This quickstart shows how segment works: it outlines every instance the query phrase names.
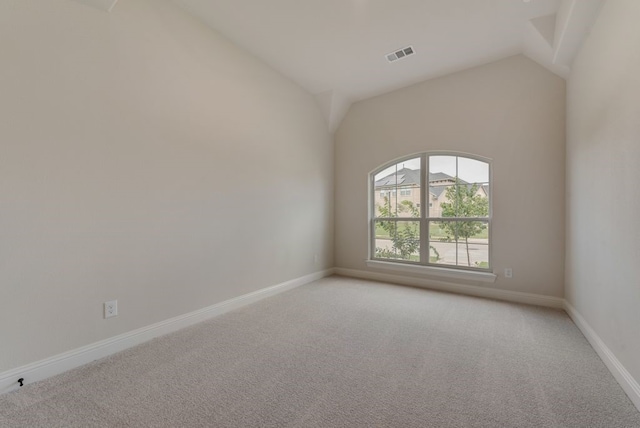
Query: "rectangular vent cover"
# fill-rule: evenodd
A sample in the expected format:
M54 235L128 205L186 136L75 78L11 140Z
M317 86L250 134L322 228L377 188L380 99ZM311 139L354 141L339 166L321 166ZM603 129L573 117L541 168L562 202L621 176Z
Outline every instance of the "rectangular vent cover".
M394 52L385 55L387 59L389 62L393 62L398 60L409 56L414 54L415 52L414 48L411 46L404 48Z

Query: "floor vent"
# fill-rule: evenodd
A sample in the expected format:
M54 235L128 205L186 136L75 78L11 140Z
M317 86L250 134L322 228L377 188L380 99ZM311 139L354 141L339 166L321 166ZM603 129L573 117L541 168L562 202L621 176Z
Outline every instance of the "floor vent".
M387 60L390 62L393 62L406 57L413 55L415 52L414 48L411 46L404 48L394 52L385 55Z

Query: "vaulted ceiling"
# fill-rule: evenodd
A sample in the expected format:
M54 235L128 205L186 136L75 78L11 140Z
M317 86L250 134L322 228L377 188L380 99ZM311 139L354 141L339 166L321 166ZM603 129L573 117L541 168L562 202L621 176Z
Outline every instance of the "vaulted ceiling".
M556 74L567 78L574 56L598 13L602 0L268 0L173 0L211 27L293 80L317 97L331 131L335 130L346 113L351 103L422 81L518 54L524 54ZM411 45L416 54L393 62L387 61L386 54ZM79 0L110 10L118 0Z

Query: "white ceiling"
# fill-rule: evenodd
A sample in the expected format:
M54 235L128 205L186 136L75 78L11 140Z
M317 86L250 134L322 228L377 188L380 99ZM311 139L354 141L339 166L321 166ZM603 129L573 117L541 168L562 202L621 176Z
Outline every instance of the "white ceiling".
M255 55L317 96L330 128L335 129L348 109L350 103L429 79L522 53L559 75L566 77L573 57L596 14L602 0L267 0L173 0L194 15L235 43ZM385 54L412 45L417 54L392 63L387 62ZM89 2L110 0L83 0Z
M235 43L243 47L286 75L314 94L334 90L353 101L363 99L420 81L502 58L522 52L525 26L530 19L556 13L561 0L533 0L527 3L519 0L201 0L175 0ZM385 54L412 44L417 53L412 57L392 63L387 62Z

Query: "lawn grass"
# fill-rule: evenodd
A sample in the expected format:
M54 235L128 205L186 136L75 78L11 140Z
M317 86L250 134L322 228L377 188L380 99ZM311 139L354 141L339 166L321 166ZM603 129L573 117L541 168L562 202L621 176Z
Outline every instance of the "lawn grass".
M449 235L436 223L431 222L429 228L429 232L431 240L435 240L446 239ZM375 237L378 239L390 239L389 233L382 227L380 223L376 223ZM472 238L477 239L488 239L488 227Z

